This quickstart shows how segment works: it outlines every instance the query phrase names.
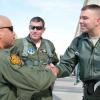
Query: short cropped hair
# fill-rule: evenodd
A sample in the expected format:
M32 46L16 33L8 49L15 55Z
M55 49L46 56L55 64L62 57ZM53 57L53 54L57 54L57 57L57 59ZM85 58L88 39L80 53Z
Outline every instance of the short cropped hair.
M38 17L33 17L30 21L30 23L34 21L35 22L42 22L43 26L44 27L45 27L45 23L43 19L42 18L37 16Z
M84 10L91 9L100 10L100 6L95 4L91 4L89 5L82 6L84 7L80 10Z
M94 10L98 12L99 16L100 16L100 6L95 4L92 4L88 5L82 6L84 7L80 10L82 11L90 9L88 10Z

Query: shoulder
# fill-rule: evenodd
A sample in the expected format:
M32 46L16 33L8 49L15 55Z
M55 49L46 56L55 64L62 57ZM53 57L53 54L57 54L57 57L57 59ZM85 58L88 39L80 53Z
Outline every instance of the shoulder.
M9 56L10 58L10 49L3 49L1 50L0 51L0 61L4 60L2 61L5 61Z
M83 33L73 39L70 46L71 47L77 48L82 40L87 36L87 33Z
M73 39L72 42L72 43L76 43L85 37L86 37L87 34L85 33L83 33Z
M44 41L52 43L51 40L45 39L41 39Z
M74 41L78 42L79 41L87 37L88 37L88 33L83 33L79 35L80 36L75 37Z
M15 46L19 48L22 48L23 46L23 39L25 38L19 38L21 39L16 39L14 45Z
M16 39L14 44L14 48L15 47L21 51L19 52L22 52L24 47L23 39L25 38L19 38L21 39Z
M22 42L24 38L19 38L21 39L16 39L15 42L15 44L19 44L22 43Z
M43 41L49 45L54 47L54 45L52 41L47 39L43 39Z

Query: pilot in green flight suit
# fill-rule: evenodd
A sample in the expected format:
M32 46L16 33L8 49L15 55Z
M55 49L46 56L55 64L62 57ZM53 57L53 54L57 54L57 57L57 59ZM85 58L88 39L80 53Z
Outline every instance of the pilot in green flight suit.
M55 66L58 62L58 58L57 55L55 51L55 48L52 42L49 40L42 38L42 35L45 29L45 24L43 19L39 17L33 17L30 22L29 28L29 32L30 31L28 36L25 38L20 39L16 40L15 46L20 49L20 55L24 61L26 65L32 65L38 67L46 66L51 63L53 63ZM33 94L32 100L50 100L54 99L52 97L52 89L53 85L51 86L47 89L46 90L41 92L41 91L37 93Z
M35 93L37 93L41 91L41 92L45 90L54 82L56 78L49 69L45 67L41 67L41 68L30 65L26 66L17 53L12 53L12 49L11 51L8 49L4 49L6 50L0 50L0 100L31 100L32 95Z
M10 19L5 16L0 15L0 100L31 100L31 98L34 93L39 93L37 92L43 91L49 87L55 81L56 77L56 73L53 74L48 68L44 67L39 68L31 65L25 65L24 61L20 57L18 48L15 47L9 48L14 45L13 44L15 39L15 33L14 33L12 24L10 20Z

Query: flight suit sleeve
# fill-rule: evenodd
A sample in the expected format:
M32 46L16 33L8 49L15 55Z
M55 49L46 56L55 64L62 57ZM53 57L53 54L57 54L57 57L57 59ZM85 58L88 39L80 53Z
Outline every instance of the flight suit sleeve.
M52 56L52 62L55 66L59 61L57 54L55 50L54 44L50 41L49 40L49 44L51 48Z
M9 59L11 59L8 57L10 56L4 53L5 52L0 52L0 63L1 65L0 70L2 74L5 79L16 87L23 89L29 90L32 91L38 91L43 90L47 88L55 81L56 77L57 76L54 76L50 70L45 68L45 67L38 68L37 66L37 68L35 67L26 66L22 65L24 66L16 65L12 64Z
M68 76L72 73L75 68L76 64L77 66L78 61L78 57L77 52L78 54L77 48L77 44L78 38L75 38L72 42L71 44L66 50L64 54L61 58L59 64L56 66L59 68L59 72L58 77L64 77Z
M52 62L55 66L59 61L59 60L55 51L55 48L53 48L53 55Z

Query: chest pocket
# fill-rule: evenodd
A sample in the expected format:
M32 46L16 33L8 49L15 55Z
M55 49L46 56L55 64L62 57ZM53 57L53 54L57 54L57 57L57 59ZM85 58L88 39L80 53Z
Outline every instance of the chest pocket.
M31 60L32 58L33 65L39 66L43 65L47 65L49 60L48 53L47 55L47 50L45 49L41 49L37 50L32 56L31 54Z
M48 41L45 40L44 44L45 42L45 47L44 48L40 48L37 50L35 50L37 49L32 46L30 47L33 48L33 52L32 50L33 54L28 52L27 52L29 48L28 43L26 39L23 40L24 47L22 55L22 57L25 63L30 65L30 64L34 66L37 66L46 65L52 62L52 58L53 56L50 45L49 45Z

